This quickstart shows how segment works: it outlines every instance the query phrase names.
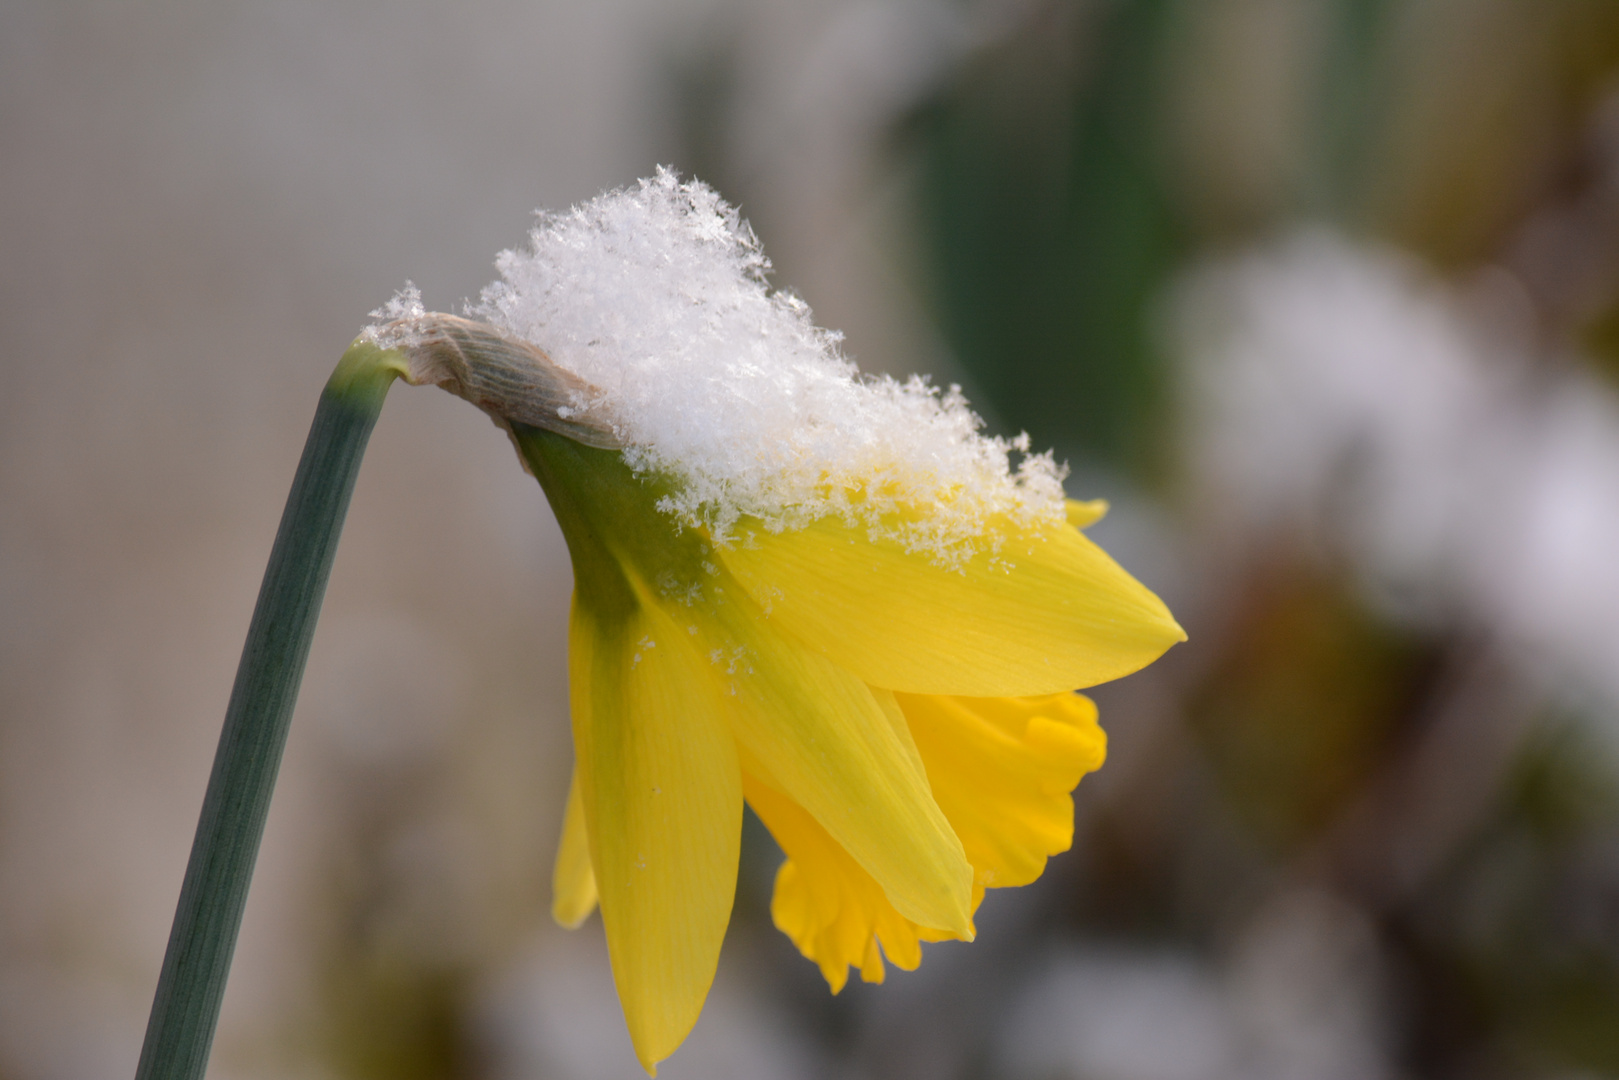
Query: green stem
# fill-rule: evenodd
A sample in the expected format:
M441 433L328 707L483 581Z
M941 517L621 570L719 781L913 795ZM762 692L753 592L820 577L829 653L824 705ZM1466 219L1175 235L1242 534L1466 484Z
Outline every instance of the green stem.
M271 553L231 695L158 984L135 1080L200 1080L205 1071L237 935L290 720L339 537L363 453L391 382L404 371L401 355L358 340L344 354L322 394Z

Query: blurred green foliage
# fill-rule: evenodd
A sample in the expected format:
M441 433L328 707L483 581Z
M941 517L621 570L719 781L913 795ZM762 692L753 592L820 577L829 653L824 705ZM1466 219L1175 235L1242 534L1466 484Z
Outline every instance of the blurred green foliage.
M1159 44L1172 9L1167 0L1146 0L1090 11L1052 5L1010 37L966 62L950 84L914 118L911 131L923 167L919 199L940 325L1000 416L1042 446L1054 445L1125 471L1144 471L1162 443L1163 368L1146 314L1170 272L1187 254L1186 236L1163 185L1151 132L1157 111Z
M1472 3L1365 0L1272 3L1232 0L1105 0L1038 5L1016 31L973 53L903 127L905 148L921 165L917 204L937 322L1005 425L1083 461L1149 481L1163 476L1173 421L1156 325L1167 284L1198 252L1263 235L1300 215L1387 239L1458 271L1502 256L1511 232L1537 204L1570 182L1582 130L1619 62L1619 5L1593 0L1478 0ZM1240 29L1273 29L1226 66L1279 64L1291 72L1275 91L1297 97L1283 114L1284 162L1263 195L1222 193L1220 175L1255 169L1244 143L1180 131L1207 107L1242 114L1244 100L1226 100L1231 72L1189 76L1177 69L1238 23ZM1284 63L1262 53L1293 51Z

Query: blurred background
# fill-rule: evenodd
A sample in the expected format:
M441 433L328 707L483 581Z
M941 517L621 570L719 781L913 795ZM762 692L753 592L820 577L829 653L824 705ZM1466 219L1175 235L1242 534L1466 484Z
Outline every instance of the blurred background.
M540 207L561 208L669 163L709 180L749 216L779 269L865 369L961 383L994 433L1025 431L1072 463L1071 494L1114 503L1093 535L1172 605L1192 638L1147 672L1098 690L1111 760L1078 790L1076 843L1034 887L988 896L976 945L931 945L921 970L833 996L768 918L773 842L749 823L734 925L702 1023L660 1075L679 1079L1353 1080L1619 1077L1619 6L1606 0L466 0L462 3L11 0L0 9L0 1079L52 1080L131 1075L250 606L320 385L366 315L409 277L440 310L476 293ZM549 924L548 874L571 760L565 718L566 552L540 493L487 420L447 394L395 389L362 473L283 768L209 1075L224 1080L602 1080L635 1076L596 918L572 936Z

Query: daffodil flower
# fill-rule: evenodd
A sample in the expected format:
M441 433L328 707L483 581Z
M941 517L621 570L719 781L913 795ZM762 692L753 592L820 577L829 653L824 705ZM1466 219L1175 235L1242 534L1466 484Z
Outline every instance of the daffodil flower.
M913 970L923 941L970 939L984 889L1029 884L1073 838L1072 789L1106 754L1093 704L1072 691L1137 671L1185 636L1162 602L1080 532L1104 507L1062 500L1059 470L1019 442L985 439L958 394L858 377L795 297L769 291L753 234L709 189L666 174L539 224L531 252L502 255L503 278L464 319L425 313L410 292L383 311L374 338L410 358L410 382L438 383L480 405L509 432L526 467L538 478L564 532L576 576L570 628L570 694L576 763L555 870L554 917L572 928L600 907L616 983L635 1051L650 1073L691 1031L713 978L734 897L744 801L754 809L788 856L776 878L772 917L838 992L852 967L880 982L887 961Z

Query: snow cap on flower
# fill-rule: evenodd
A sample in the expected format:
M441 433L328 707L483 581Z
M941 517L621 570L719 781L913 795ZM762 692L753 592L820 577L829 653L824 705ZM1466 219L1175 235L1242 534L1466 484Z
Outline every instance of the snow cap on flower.
M1063 520L1062 472L1049 455L1027 455L1027 439L987 438L956 387L942 392L923 381L863 377L839 351L840 335L817 327L802 299L768 285L769 262L749 225L707 185L661 168L656 175L558 214L542 213L525 250L505 251L496 261L503 279L487 287L467 314L541 349L557 366L594 388L578 409L615 434L633 468L677 481L663 509L727 542L742 517L756 518L772 531L795 528L832 513L867 526L941 562L953 562L995 543L997 518L1022 526ZM413 294L400 299L401 308L419 303Z

